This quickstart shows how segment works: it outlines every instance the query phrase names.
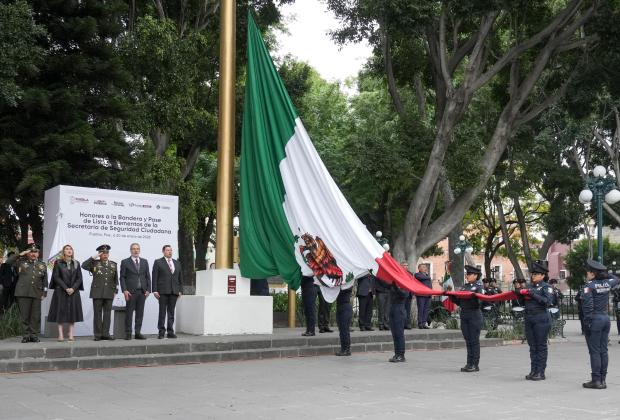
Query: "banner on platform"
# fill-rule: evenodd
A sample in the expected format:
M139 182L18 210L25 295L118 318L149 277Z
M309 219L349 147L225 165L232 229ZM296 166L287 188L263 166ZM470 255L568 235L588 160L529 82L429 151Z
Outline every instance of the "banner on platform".
M45 192L44 223L44 234L42 259L48 263L50 277L52 265L66 243L74 248L76 259L81 263L90 257L97 254L96 247L102 244L111 245L110 260L115 261L120 269L121 260L129 257L130 244L137 243L141 246L141 256L147 259L151 270L154 260L162 257L162 245L171 245L176 256L177 252L178 211L178 197L174 196L78 187L60 185ZM93 335L93 311L92 302L89 297L92 275L83 269L84 289L81 293L84 322L76 324L76 335ZM146 301L142 333L157 333L158 304L154 296L149 296ZM51 299L51 292L42 304L42 321L44 324ZM125 305L119 286L119 292L114 301L114 305Z

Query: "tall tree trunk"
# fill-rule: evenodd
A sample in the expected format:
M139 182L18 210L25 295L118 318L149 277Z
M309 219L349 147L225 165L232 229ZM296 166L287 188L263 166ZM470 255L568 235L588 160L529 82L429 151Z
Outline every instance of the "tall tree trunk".
M507 254L515 271L516 278L525 278L524 274L519 265L518 259L513 250L510 242L510 238L505 217L501 201L498 197L495 202L497 209L501 230Z
M186 286L195 286L194 254L193 249L193 240L191 232L186 227L182 221L179 224L178 236L179 250L179 261L183 269L182 274L183 275L182 284Z
M543 242L539 251L539 259L543 260L547 260L548 258L548 252L551 246L555 241L555 235L551 233L548 233Z
M531 269L532 263L532 257L529 242L527 227L524 214L522 210L518 196L513 196L514 207L521 236L521 240L523 248L523 251L526 262L528 268Z

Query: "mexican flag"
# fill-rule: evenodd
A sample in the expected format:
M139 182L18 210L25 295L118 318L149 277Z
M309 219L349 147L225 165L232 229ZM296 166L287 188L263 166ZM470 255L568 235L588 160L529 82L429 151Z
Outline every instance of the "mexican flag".
M355 278L371 273L388 283L392 283L421 295L438 294L420 283L397 263L374 238L358 218L323 164L306 131L278 74L254 20L249 13L248 20L248 61L241 149L240 212L240 273L247 278L265 278L279 274L294 290L300 286L301 275L314 276L328 301L334 301L341 288L352 287Z

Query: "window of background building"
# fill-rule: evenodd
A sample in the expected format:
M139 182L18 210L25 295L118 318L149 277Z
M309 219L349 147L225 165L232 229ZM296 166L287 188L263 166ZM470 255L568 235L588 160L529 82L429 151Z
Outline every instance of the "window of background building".
M563 280L566 279L566 270L560 270L559 273L559 279Z

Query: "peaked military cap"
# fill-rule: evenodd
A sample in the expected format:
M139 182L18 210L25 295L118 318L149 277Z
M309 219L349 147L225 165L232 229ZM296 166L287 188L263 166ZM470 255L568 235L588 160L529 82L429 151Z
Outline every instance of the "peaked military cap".
M102 252L109 252L111 248L111 246L106 244L102 245L101 245L95 249L97 250L95 251Z
M589 271L596 272L603 271L607 271L607 267L601 263L595 260L589 259L586 262L586 269Z
M532 264L531 273L547 274L549 270L548 269L544 263L545 262L538 260L540 261L534 261Z
M469 265L465 265L465 269L467 274L479 274L483 273L480 271L482 270L477 267Z
M30 252L36 252L40 251L40 250L39 246L35 243L29 243L26 248L25 250L29 251Z

